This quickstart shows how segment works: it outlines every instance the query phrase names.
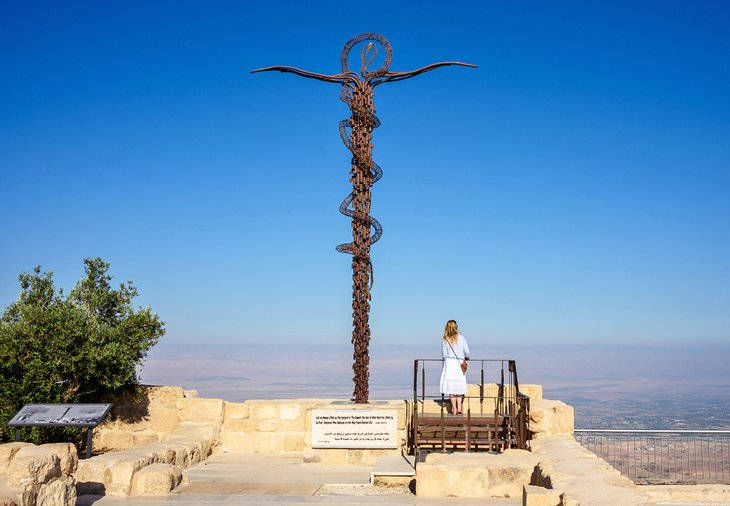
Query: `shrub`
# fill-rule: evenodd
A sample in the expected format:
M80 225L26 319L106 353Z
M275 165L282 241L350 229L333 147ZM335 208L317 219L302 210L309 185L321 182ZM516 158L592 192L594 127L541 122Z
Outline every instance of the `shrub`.
M123 283L116 290L110 285L109 264L98 258L86 258L85 275L67 296L54 287L52 272L42 272L38 265L32 273L19 274L21 290L18 299L6 308L0 319L0 420L3 425L0 440L7 442L13 435L5 424L25 403L89 403L112 402L120 395L134 390L139 384L137 370L150 350L165 333L164 323L149 307L135 309L132 303L138 292L131 282ZM80 431L28 429L25 438L38 443L78 436Z

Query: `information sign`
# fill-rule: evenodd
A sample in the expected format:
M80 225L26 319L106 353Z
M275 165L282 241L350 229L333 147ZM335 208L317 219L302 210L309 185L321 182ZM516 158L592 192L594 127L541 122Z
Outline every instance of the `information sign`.
M312 448L347 448L358 449L362 448L377 449L398 448L397 435L397 410L363 410L343 409L341 410L312 410Z
M86 458L91 457L92 452L93 428L99 425L111 409L112 404L26 404L6 425L16 428L16 441L20 441L21 435L21 427L28 426L82 427L86 428Z
M111 408L112 404L26 404L6 425L13 426L66 426L93 427L98 426Z

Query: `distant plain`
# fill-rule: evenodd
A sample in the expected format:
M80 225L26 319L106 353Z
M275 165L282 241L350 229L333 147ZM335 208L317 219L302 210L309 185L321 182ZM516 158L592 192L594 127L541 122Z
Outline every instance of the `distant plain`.
M548 346L510 346L489 344L489 350L473 349L472 357L516 359L520 384L535 383L543 385L545 398L562 400L575 408L576 428L664 429L730 429L730 345ZM352 349L348 346L186 344L163 340L149 355L141 372L142 382L146 384L177 385L198 391L201 396L236 401L267 398L324 398L349 399L352 394ZM440 346L386 346L373 342L371 348L370 399L407 399L413 396L413 360L417 358L439 358ZM437 396L440 363L434 362L427 365L427 389ZM478 383L480 374L475 362L467 375L470 383ZM485 373L485 382L496 381L497 371L488 367Z

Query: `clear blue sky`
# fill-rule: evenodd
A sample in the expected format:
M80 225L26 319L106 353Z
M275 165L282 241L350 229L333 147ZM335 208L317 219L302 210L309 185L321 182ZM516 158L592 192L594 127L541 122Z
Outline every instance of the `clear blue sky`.
M374 188L373 213L385 227L382 239L373 249L375 280L371 318L374 342L405 345L438 338L447 319L455 318L471 341L527 344L729 342L730 333L730 3L718 2L313 2L4 2L0 10L0 302L4 307L18 296L17 274L41 264L67 292L82 274L82 258L97 255L110 262L116 281L133 280L140 290L139 305L151 305L167 323L169 342L350 343L350 257L335 252L335 244L348 241L351 225L336 209L348 192L349 153L338 138L337 122L349 115L336 86L279 73L250 75L249 70L270 65L290 65L322 73L337 73L340 49L350 37L369 30L384 34L395 48L391 71L411 70L444 59L479 64L479 69L447 68L375 89L381 127L375 133L375 157L385 175Z

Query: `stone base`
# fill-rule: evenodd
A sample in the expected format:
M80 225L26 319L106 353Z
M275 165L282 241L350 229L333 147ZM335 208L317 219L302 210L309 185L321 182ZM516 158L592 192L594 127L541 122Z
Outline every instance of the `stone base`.
M560 494L553 490L533 485L525 485L523 491L523 506L562 506L562 500Z
M680 504L695 503L725 505L730 504L730 484L703 484L699 485L643 485L638 487L648 494L655 502L660 503L669 504L676 503Z
M522 450L508 450L501 454L467 453L441 454L433 453L428 455L425 462L417 465L417 495L427 497L522 497L524 486L529 484L537 460L530 452Z
M138 471L133 478L130 495L135 496L155 496L166 495L181 483L182 479L182 471L176 465L159 463L150 465Z
M535 439L532 444L534 455L539 462L532 478L532 483L543 485L560 493L563 506L582 506L586 505L597 506L638 506L653 505L654 502L647 493L604 461L578 444L574 439L565 437Z

